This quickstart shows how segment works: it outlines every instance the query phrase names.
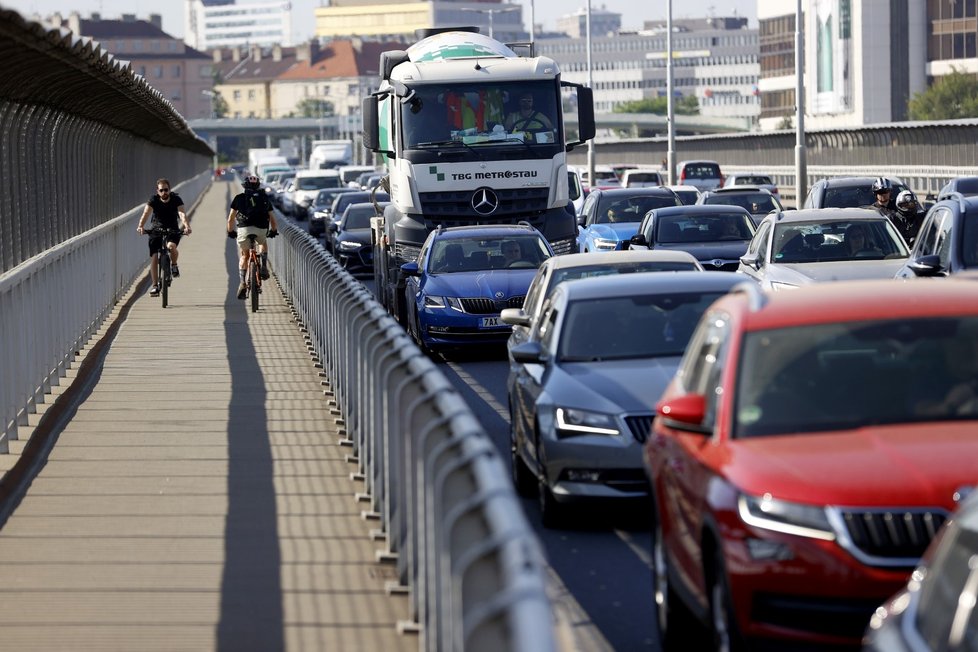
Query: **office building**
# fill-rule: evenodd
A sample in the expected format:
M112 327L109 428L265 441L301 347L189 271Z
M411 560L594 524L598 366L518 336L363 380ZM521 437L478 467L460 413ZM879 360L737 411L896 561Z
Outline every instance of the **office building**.
M185 0L185 40L187 44L199 50L218 48L260 46L258 47L287 46L292 45L292 14L291 3L287 0L268 0L237 3L233 0Z

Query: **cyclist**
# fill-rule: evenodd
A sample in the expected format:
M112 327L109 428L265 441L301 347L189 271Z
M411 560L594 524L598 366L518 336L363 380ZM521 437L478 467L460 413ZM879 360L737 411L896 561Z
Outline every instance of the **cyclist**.
M268 279L266 236L277 236L277 226L272 205L263 189L259 178L252 173L243 180L244 191L233 198L227 221L228 238L232 238L236 235L240 253L239 260L239 285L236 298L244 300L247 292L246 278L250 243L249 236L253 234L256 238L257 249L261 262L260 275L262 279Z
M143 234L146 221L152 213L154 228L178 229L182 225L183 232L188 235L192 232L184 208L183 200L175 193L171 193L171 184L167 178L159 178L156 183L157 193L148 200L137 226L137 233ZM154 236L149 239L149 249L151 257L150 269L152 281L151 296L158 296L160 292L160 281L157 268L158 252L162 244L162 236ZM166 236L167 248L170 252L172 277L179 277L180 273L177 265L178 257L178 245L182 235L176 234Z

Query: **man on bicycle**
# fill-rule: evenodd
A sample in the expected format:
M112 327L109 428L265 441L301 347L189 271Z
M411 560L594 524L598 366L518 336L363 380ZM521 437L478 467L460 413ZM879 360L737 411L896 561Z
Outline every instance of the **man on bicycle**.
M184 208L183 200L170 190L171 185L168 179L161 178L156 181L157 193L149 199L139 220L137 230L139 234L144 234L144 226L151 213L153 217L153 227L175 230L182 226L183 232L188 235L192 232ZM149 240L149 249L151 257L150 271L153 285L150 292L151 296L159 296L161 279L158 278L158 252L161 248L163 236L152 236ZM166 235L166 245L171 257L171 273L174 278L180 275L177 263L179 254L177 248L181 238L180 234Z
M251 173L243 182L244 192L237 195L232 200L227 221L228 237L234 237L236 233L240 253L239 260L239 278L240 282L237 294L238 299L245 299L247 292L246 278L249 252L251 246L249 236L254 235L256 240L257 252L260 256L261 264L260 275L262 279L268 279L266 235L277 235L277 226L272 205L261 185L260 179Z

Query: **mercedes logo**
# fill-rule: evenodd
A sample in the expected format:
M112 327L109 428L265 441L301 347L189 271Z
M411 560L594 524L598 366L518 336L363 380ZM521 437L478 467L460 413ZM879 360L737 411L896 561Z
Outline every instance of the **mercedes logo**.
M719 268L723 266L724 262L720 259L714 259L711 263L714 267Z
M474 192L470 203L473 209L479 214L485 216L489 215L496 211L499 206L499 200L495 192L488 188L480 188Z
M495 294L495 298L497 299L501 299L504 298L505 294L505 293L501 291L497 291Z

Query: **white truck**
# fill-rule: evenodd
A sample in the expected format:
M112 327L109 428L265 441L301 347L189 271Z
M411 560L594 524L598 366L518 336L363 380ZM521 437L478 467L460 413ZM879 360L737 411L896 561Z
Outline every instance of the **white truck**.
M351 164L353 159L353 142L349 140L315 140L311 143L308 170L332 169L341 166Z
M442 30L418 30L420 40L405 51L387 51L380 55L380 88L362 102L364 147L386 157L391 202L380 219L375 217L373 231L375 276L378 294L390 313L402 321L405 315L402 264L415 260L429 232L440 225L505 224L527 221L543 233L558 254L574 250L577 232L574 209L569 204L566 152L594 136L593 96L589 88L560 80L560 70L552 58L517 55L516 49L533 46L508 46L478 33L473 27ZM562 118L565 107L577 106L578 139L568 143Z

